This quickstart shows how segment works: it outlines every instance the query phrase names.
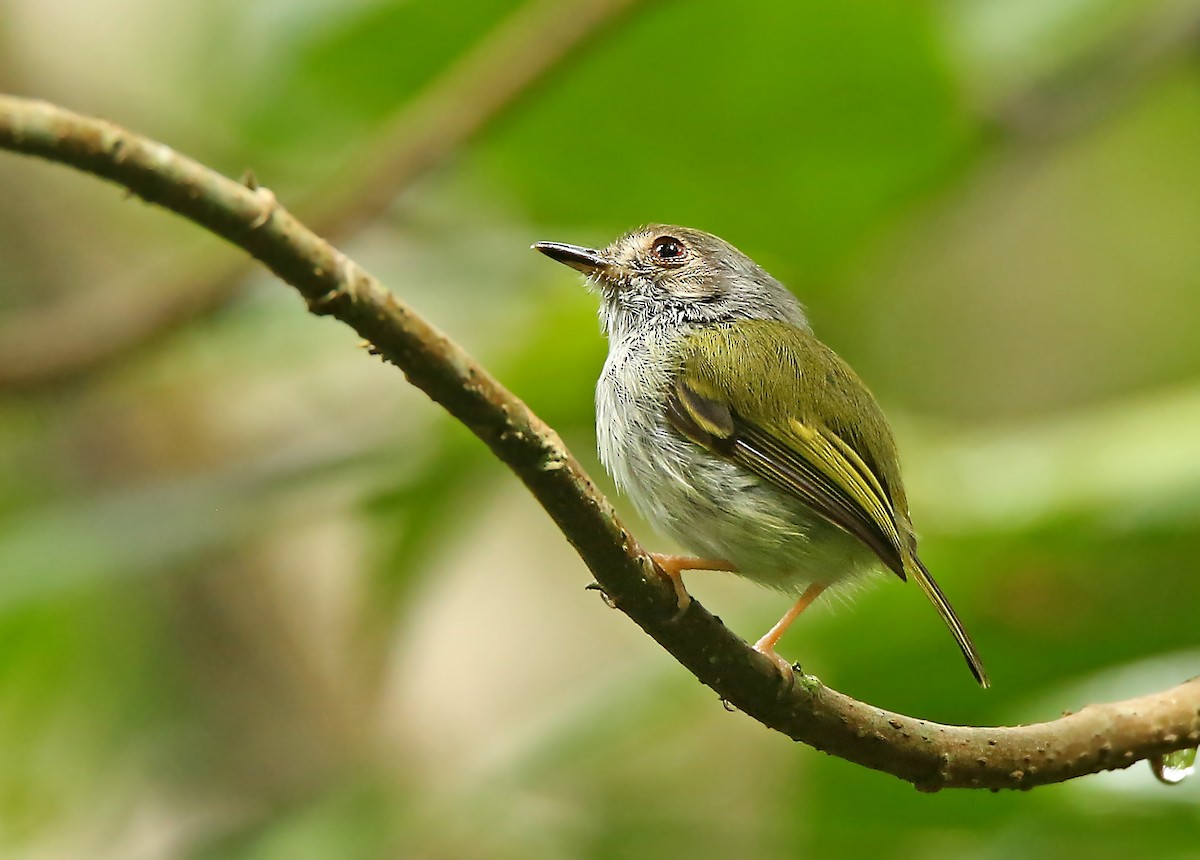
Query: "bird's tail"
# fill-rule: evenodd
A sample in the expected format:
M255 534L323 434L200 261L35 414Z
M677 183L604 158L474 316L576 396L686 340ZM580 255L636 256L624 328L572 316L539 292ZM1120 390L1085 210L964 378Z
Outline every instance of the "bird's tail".
M933 605L953 635L973 675L982 688L988 688L990 684L986 671L974 644L945 596L922 562L913 555L912 560L916 563L911 566L909 572Z

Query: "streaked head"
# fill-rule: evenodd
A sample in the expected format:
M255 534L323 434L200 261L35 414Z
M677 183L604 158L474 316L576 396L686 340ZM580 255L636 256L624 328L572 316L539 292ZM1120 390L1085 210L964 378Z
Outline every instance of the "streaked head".
M699 230L669 225L649 225L627 232L605 248L599 250L553 242L538 242L532 248L583 273L601 292L603 299L601 312L611 336L645 324L704 324L746 319L777 319L808 329L803 310L793 295L756 263L725 240Z

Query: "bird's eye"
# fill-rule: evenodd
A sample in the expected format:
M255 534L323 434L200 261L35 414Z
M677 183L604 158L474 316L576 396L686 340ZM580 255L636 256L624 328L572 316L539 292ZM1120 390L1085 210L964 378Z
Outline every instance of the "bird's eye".
M655 239L652 246L652 252L657 262L667 265L678 265L684 262L688 253L687 246L680 240L674 237L664 235Z

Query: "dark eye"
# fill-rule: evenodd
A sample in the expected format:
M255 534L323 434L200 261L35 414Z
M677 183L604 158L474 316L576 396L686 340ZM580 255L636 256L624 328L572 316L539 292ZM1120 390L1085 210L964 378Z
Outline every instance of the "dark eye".
M681 263L686 259L688 251L686 245L680 240L671 236L660 236L653 241L652 252L658 262L669 265L676 265Z

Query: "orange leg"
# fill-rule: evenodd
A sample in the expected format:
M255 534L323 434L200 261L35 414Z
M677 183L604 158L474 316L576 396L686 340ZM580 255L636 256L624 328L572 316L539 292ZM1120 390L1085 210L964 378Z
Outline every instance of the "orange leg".
M679 608L681 612L689 605L691 598L684 585L681 573L685 570L707 570L735 572L736 568L732 563L723 560L699 558L685 555L672 555L651 553L652 558L665 575L671 579L677 598Z
M785 676L792 676L791 664L778 655L774 647L790 626L801 614L826 589L826 585L815 583L808 587L797 601L788 611L753 647L758 651L771 659L778 665Z

